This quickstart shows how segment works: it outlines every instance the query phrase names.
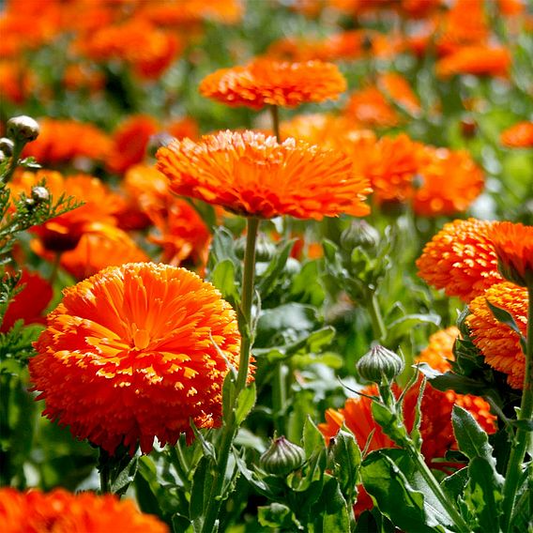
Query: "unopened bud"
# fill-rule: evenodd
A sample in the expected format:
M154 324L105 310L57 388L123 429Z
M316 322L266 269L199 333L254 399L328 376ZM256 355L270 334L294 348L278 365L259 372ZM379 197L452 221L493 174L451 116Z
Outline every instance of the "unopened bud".
M284 436L282 436L273 440L269 449L262 454L260 458L260 466L267 473L278 476L283 477L296 470L302 466L305 461L305 453L303 449L287 440Z
M50 196L48 189L42 186L36 186L32 188L31 194L31 198L36 202L40 203L44 202L48 200Z
M366 354L361 358L357 364L357 369L361 377L368 381L380 383L384 380L391 382L404 370L404 362L397 354L380 345L376 345Z
M340 239L342 248L346 250L352 250L353 248L360 247L367 251L375 248L379 244L380 236L379 232L372 226L363 220L354 220L347 229L342 232Z
M12 140L8 138L4 137L0 138L0 152L4 154L6 157L10 157L13 153L14 144Z
M15 141L21 141L25 143L35 140L38 137L40 129L39 124L32 118L28 116L23 115L15 117L8 120L7 125L7 135Z
M259 234L256 243L255 257L257 262L267 262L271 260L275 253L276 249L275 245L270 241L263 234ZM239 259L243 259L245 254L246 244L246 237L240 237L235 244L235 253Z

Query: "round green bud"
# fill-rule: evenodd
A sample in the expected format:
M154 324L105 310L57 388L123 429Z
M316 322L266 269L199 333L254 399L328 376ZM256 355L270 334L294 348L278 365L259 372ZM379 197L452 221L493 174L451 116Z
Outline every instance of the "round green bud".
M23 115L14 117L8 120L7 125L7 136L17 142L21 142L26 143L34 140L38 137L40 129L39 125L36 120L28 116Z
M301 467L305 461L305 454L303 449L287 440L284 436L282 436L273 440L270 446L260 457L260 465L263 470L269 474L277 476L284 477Z
M366 250L371 250L376 248L380 240L380 234L375 228L363 220L357 220L352 222L350 226L341 233L340 242L343 249L347 250L351 250L357 247L360 247Z
M359 360L356 367L361 377L368 381L380 383L384 380L391 382L404 370L404 362L397 354L380 345L376 345L366 354Z

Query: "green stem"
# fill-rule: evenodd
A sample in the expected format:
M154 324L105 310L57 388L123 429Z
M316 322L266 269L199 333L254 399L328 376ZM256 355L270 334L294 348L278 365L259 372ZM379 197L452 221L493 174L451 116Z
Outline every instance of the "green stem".
M279 110L278 106L274 105L270 106L270 111L272 119L273 125L273 130L276 137L278 143L281 143L280 123L279 122Z
M238 429L235 417L235 403L241 391L245 388L248 374L251 347L253 335L251 323L251 314L254 290L255 258L256 243L260 219L251 216L247 221L247 236L244 260L241 305L239 311L242 337L240 353L239 367L234 395L231 401L232 405L227 414L222 431L216 465L214 465L214 476L204 522L202 526L202 533L211 533L215 530L215 526L223 499L223 492L225 476L229 457L234 439Z
M1 178L1 185L5 185L9 182L17 167L19 163L19 158L26 143L18 141L19 142L15 142L12 155L10 159L10 163L7 169Z
M106 494L111 493L110 470L110 461L109 454L102 448L100 448L99 459L99 468L100 484L101 494Z
M502 531L511 531L511 527L516 497L523 471L522 463L529 445L530 438L530 432L523 429L517 428L510 457L508 462L503 493L503 504ZM528 307L529 305L526 346L526 355L523 392L520 410L518 420L526 421L531 420L533 412L533 304L533 284L528 284Z
M386 337L386 329L379 304L378 298L375 290L369 290L367 294L369 303L367 306L367 309L370 315L371 320L374 339L382 343Z
M279 362L275 365L272 385L273 397L273 405L276 417L275 420L275 428L279 436L280 435L285 435L285 417L281 414L285 408L287 400L287 391L285 375L285 365L281 362Z

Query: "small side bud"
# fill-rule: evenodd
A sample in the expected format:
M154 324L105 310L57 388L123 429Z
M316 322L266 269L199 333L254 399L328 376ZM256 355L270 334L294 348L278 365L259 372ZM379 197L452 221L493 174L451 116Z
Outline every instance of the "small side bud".
M284 436L282 436L273 440L268 450L263 453L260 458L260 465L263 470L268 473L277 476L284 477L301 467L305 461L305 454L303 449L287 440Z
M28 116L23 115L15 117L8 120L7 125L7 135L16 142L21 142L26 143L34 140L38 137L40 129L39 124L32 118Z
M31 194L31 198L37 203L42 203L48 200L50 196L48 189L42 186L36 186L32 188Z
M397 354L380 345L376 345L366 354L361 358L357 364L357 369L361 377L368 381L380 383L384 380L391 382L404 370L404 362Z
M372 226L363 220L357 220L352 222L350 226L342 232L340 239L341 246L345 249L350 250L357 247L361 247L366 250L374 249L379 244L380 236L379 232Z
M12 140L8 138L4 137L0 138L0 152L4 154L6 157L10 157L13 153L14 144Z

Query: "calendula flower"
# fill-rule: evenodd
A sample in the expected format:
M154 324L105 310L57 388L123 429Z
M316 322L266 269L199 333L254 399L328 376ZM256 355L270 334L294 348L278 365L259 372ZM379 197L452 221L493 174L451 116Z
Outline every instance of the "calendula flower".
M0 61L0 100L9 102L21 105L36 86L35 74L30 70L24 67L20 59L16 60L4 60Z
M79 91L77 90L87 91L91 94L98 92L104 88L106 82L105 75L101 72L92 69L85 65L79 64L70 64L65 70L63 81L65 88L72 91Z
M93 275L106 267L117 266L132 262L144 262L149 260L147 255L125 231L113 225L93 222L81 236L75 248L60 253L59 266L77 280L81 280ZM41 240L32 240L30 244L31 250L51 263L56 260L56 255L45 248Z
M447 44L455 47L470 44L482 44L486 42L490 33L490 29L485 11L484 0L456 0L452 6L444 15L440 21L438 44L442 45Z
M463 150L451 150L444 148L427 147L424 160L417 172L413 182L413 208L416 213L424 216L451 215L466 211L483 190L484 184L484 178L483 171L472 159L468 152Z
M156 120L149 116L145 115L135 115L128 118L120 124L113 134L113 147L107 160L107 165L111 172L122 173L132 166L142 162L146 154L146 150L151 136L157 133L159 126Z
M149 79L158 78L170 65L177 57L182 49L182 45L174 33L159 29L142 17L133 17L124 22L100 27L94 31L85 33L74 44L76 51L91 59L98 61L120 60L132 66L136 73L141 77Z
M106 134L93 125L70 120L64 120L46 118L38 121L41 129L38 139L26 145L23 152L24 157L33 156L42 165L72 164L76 158L87 158L97 160L103 160L107 155L111 147L111 141Z
M270 218L282 215L321 220L325 216L335 216L344 213L359 217L369 213L369 207L363 203L370 190L367 180L355 174L352 162L344 154L326 150L290 139L279 144L275 138L252 132L236 133L227 131L204 137L197 144L189 140L175 141L157 152L157 169L170 179L171 189L178 194L195 198L223 207L237 214Z
M508 282L493 285L486 290L484 294L476 298L469 303L470 315L466 318L466 323L470 329L470 335L473 341L484 357L486 362L496 370L507 374L507 380L510 386L517 389L523 388L525 368L525 356L521 348L518 334L508 326L498 321L488 306L487 302L510 313L522 334L525 338L527 329L528 303L527 289Z
M39 237L45 250L52 252L62 252L75 249L83 234L91 232L95 224L102 224L115 225L116 220L114 215L120 208L122 201L120 197L108 189L106 185L97 178L85 175L70 176L65 178L58 172L42 170L35 173L25 171L17 174L9 185L14 195L24 191L30 197L32 188L44 181L53 199L57 200L63 194L85 203L79 207L52 219L39 226L32 227L31 232Z
M516 124L502 132L500 138L501 143L505 146L511 148L528 148L533 147L533 122L524 121Z
M390 72L381 75L378 79L378 85L390 99L407 110L410 114L417 115L421 110L420 101L406 79L398 73Z
M438 289L444 289L447 296L457 296L466 302L484 293L486 289L495 284L504 281L497 269L497 257L493 244L489 237L489 232L494 223L471 218L467 220L458 220L444 225L443 229L434 236L430 242L426 244L422 254L416 262L418 269L418 275L429 284Z
M303 103L314 102L321 102L328 99L336 99L346 88L346 81L335 64L316 61L311 61L300 63L273 60L266 58L258 58L246 66L239 66L219 70L207 76L201 83L199 89L202 95L227 105L236 106L245 106L255 109L260 109L266 105L273 105L285 107L294 107Z
M526 226L520 223L502 222L495 222L489 232L489 237L495 249L498 260L498 264L500 272L506 280L510 281L524 287L533 284L533 226Z
M36 489L21 492L9 487L0 488L0 530L6 533L80 533L112 531L134 533L168 533L168 527L155 516L143 514L136 508L134 502L128 499L120 500L112 494L98 495L91 492L70 493L59 487L46 494Z
M228 370L227 361L238 368L240 340L235 312L212 285L190 271L168 265L149 263L132 263L117 267L110 267L64 291L63 301L48 317L47 327L35 344L37 354L30 362L30 372L33 390L40 391L38 398L45 400L44 416L70 427L72 434L81 439L87 438L112 454L121 442L133 454L139 441L143 452L149 453L156 437L162 445L169 443L174 444L183 432L192 440L191 418L198 428L219 426L221 421L221 393L223 380Z
M18 288L22 288L9 303L0 327L0 332L6 332L13 326L16 321L22 319L25 324L40 323L44 323L43 312L53 298L53 291L49 282L44 279L37 273L23 269L21 277L17 285Z
M471 45L462 47L436 62L436 74L443 79L454 75L463 74L470 74L482 76L507 76L512 62L511 54L507 48L502 47L479 45Z
M399 114L389 102L378 88L374 86L371 86L352 93L344 113L364 126L371 127L392 127L397 125L400 120Z

